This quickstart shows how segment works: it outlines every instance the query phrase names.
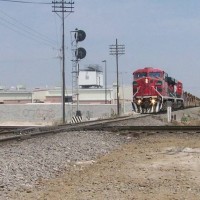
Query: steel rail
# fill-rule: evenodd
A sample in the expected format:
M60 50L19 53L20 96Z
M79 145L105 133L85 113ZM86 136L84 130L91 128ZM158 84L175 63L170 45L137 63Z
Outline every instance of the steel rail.
M12 131L8 131L4 133L0 134L0 142L12 141L17 140L15 141L23 140L42 135L53 134L54 134L67 131L76 131L76 130L80 131L85 129L85 127L94 126L100 126L108 124L112 122L124 121L125 120L143 117L147 117L149 115L130 115L132 116L127 116L110 118L91 121L87 121L76 124L67 124L63 125L51 126L27 127L23 128L25 127L19 128L18 126L17 129L12 129Z
M106 126L102 124L103 125L96 125L85 127L82 129L85 131L95 131L99 130L104 131L138 131L172 131L179 131L183 132L194 131L197 133L200 133L200 126L110 126Z
M113 123L121 121L133 119L137 119L141 117L146 117L150 115L145 114L147 115L127 116L118 118L106 119L91 121L84 122L76 124L69 124L53 126L33 127L29 127L18 129L6 134L10 135L12 136L5 136L2 138L0 138L0 142L2 142L14 140L18 141L19 140L23 140L42 135L52 134L56 134L61 132L74 131L108 131L112 132L127 131L140 131L138 132L147 131L169 131L167 132L173 131L171 132L177 131L186 132L195 131L196 133L200 133L200 126L117 126L119 125L112 126L108 124Z

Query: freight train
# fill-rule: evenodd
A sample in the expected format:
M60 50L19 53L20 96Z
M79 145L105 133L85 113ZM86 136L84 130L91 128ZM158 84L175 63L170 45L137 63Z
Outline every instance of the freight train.
M199 106L200 99L194 96L189 93L183 91L183 83L170 76L163 70L150 67L145 68L136 70L133 74L133 98L132 107L134 112L141 113L155 113L167 110L167 106L171 106L173 110L181 109L185 107L192 106Z

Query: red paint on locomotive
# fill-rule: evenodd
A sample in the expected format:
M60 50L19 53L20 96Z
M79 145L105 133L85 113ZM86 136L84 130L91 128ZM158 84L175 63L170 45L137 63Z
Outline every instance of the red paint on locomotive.
M168 103L172 104L173 109L174 108L179 108L183 107L183 86L181 82L171 77L169 77L167 73L162 70L154 68L148 67L145 68L136 70L133 74L133 100L132 104L133 106L133 110L136 112L143 113L147 113L158 112L162 110L166 110L167 106Z

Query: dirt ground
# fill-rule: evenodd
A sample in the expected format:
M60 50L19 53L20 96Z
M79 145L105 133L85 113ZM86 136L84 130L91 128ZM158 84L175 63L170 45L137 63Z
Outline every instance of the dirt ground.
M76 163L72 163L70 170L53 180L39 180L35 189L30 188L13 195L13 199L37 200L35 199L44 200L106 200L143 200L147 199L158 200L200 200L200 136L196 134L172 134L168 133L161 135L154 135L144 136L139 138L130 136L131 143L122 146L118 149L94 161L85 161Z

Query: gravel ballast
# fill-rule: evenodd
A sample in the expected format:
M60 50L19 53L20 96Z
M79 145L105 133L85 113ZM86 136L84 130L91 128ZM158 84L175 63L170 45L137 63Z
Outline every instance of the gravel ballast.
M68 167L82 161L93 161L99 156L104 155L122 144L127 142L128 140L126 136L115 135L107 132L69 132L67 133L61 133L54 135L26 140L25 141L8 143L2 145L0 149L0 200L10 199L8 194L14 191L21 191L31 189L39 179L49 179L61 174L68 169Z
M0 151L0 200L10 200L14 199L13 194L14 192L23 193L24 191L28 193L35 187L42 187L38 183L42 180L46 179L49 180L55 177L59 177L70 169L71 166L77 166L81 163L92 163L101 156L109 153L115 149L120 148L122 144L135 140L133 137L126 136L115 133L104 132L98 131L94 132L94 131L81 132L75 131L77 132L66 132L53 135L38 137L18 142L14 142L1 144ZM118 125L141 125L145 126L152 125L156 125L160 126L169 124L164 119L166 118L166 114L162 115L158 115L155 117L151 116L137 119L130 120L127 122L118 122ZM189 110L177 112L176 111L177 121L181 122L181 118L183 115L187 115L187 123L195 120L199 121L200 112L199 108ZM169 125L173 125L170 122Z

